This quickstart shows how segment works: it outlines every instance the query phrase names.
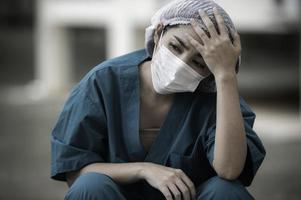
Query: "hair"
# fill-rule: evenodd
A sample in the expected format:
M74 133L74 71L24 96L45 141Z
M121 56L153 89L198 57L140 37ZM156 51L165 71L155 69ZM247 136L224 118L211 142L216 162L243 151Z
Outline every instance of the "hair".
M175 0L159 9L151 19L151 25L146 28L145 35L145 44L148 54L152 57L153 52L155 44L154 43L154 35L156 31L158 24L163 24L163 27L170 27L181 24L185 25L190 24L190 19L195 19L208 34L207 28L204 23L199 13L200 8L206 12L216 28L218 27L213 11L213 7L217 7L222 16L224 20L230 36L231 40L233 40L230 33L230 28L235 30L235 26L229 16L225 11L225 10L218 5L212 0Z
M213 23L216 29L218 30L218 25L216 20L214 16L213 8L216 7L224 20L230 38L233 44L233 38L230 29L235 30L235 27L231 19L224 9L222 8L212 0L174 0L169 3L158 10L152 18L150 26L146 28L145 35L145 45L146 51L151 59L154 53L155 43L155 32L156 34L158 24L163 23L163 35L171 28L175 27L178 25L189 25L191 19L195 19L198 23L208 34L208 30L201 17L199 13L200 9L205 11ZM209 92L216 92L216 87L214 77L211 73L211 75L201 81L196 91ZM236 68L236 73L238 73L241 61L241 55L237 61Z

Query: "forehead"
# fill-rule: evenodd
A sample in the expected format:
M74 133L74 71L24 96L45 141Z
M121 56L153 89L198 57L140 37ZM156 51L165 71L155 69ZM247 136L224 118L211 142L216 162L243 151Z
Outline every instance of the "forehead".
M172 26L168 27L165 34L164 35L165 39L169 39L173 37L174 36L176 36L180 38L187 43L189 46L190 44L187 39L185 35L185 33L187 33L191 36L196 40L200 42L201 39L200 38L194 30L190 24L188 25L180 25Z

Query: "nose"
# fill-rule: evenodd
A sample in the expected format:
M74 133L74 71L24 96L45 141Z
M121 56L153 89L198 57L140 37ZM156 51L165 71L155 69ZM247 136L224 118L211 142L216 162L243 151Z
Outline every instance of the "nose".
M189 64L191 57L191 53L188 51L184 51L182 54L178 55L179 58L188 65L189 65Z
M187 50L185 50L182 54L178 55L179 58L191 68L195 70L198 73L203 76L208 76L210 74L210 70L206 67L205 69L202 69L198 67L191 65L191 61L192 61L194 54L195 56L194 52L191 52Z

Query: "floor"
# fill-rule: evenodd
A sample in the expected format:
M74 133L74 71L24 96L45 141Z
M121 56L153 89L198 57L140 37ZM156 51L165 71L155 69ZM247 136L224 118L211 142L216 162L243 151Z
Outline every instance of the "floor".
M0 88L0 123L1 127L0 154L1 161L0 168L0 199L17 200L29 200L42 199L46 200L63 199L67 187L66 183L54 181L49 178L50 166L50 145L49 138L52 127L56 120L57 116L66 97L64 96L56 98L34 101L24 95L25 89L14 87L16 88ZM251 104L257 115L257 120L255 124L255 128L262 139L265 145L267 152L267 156L252 185L249 189L256 199L275 200L281 199L290 200L296 200L301 198L301 170L300 172L301 162L300 156L301 150L301 138L300 134L298 112L286 109L280 109L272 106L264 105L255 102Z

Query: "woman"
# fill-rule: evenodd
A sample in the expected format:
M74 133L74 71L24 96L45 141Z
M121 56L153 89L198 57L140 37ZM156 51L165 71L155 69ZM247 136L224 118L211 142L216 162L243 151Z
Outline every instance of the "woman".
M240 64L240 40L231 20L223 9L210 0L176 0L160 9L152 19L152 24L146 31L146 48L104 62L92 69L72 90L53 130L51 139L52 151L51 177L56 180L67 181L69 189L64 199L221 199L253 199L244 186L250 185L265 155L265 150L260 140L252 128L255 118L254 113L238 92L236 75Z

